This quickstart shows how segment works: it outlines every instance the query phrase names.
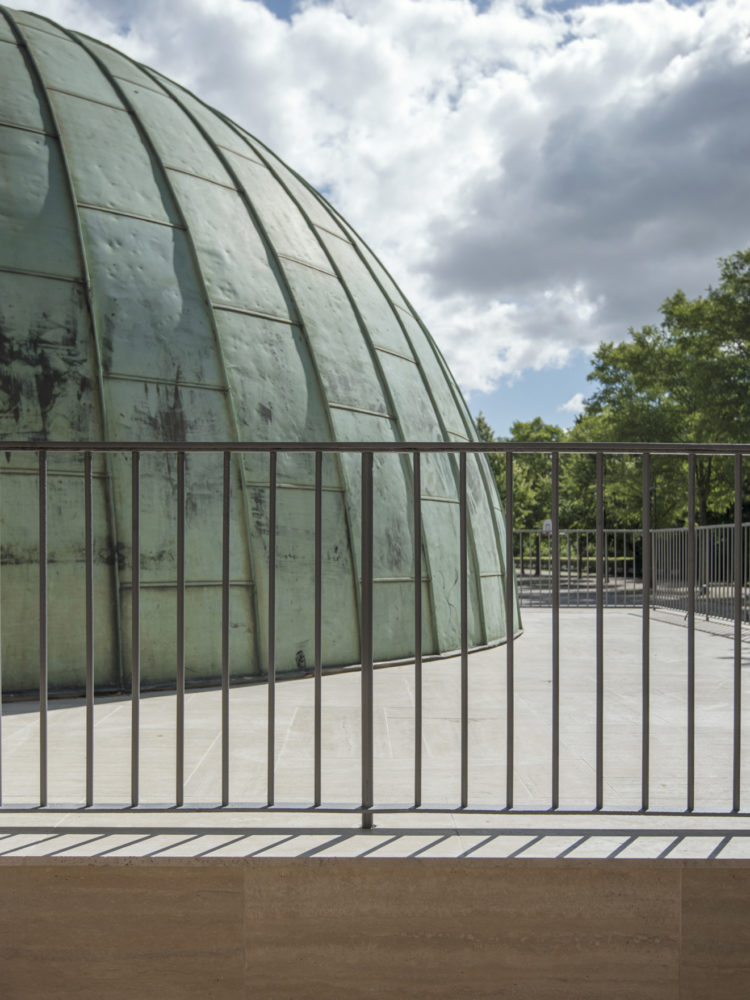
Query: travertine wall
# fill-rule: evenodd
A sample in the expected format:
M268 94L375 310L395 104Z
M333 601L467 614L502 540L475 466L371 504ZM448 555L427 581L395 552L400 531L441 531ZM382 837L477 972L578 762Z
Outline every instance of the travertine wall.
M290 998L470 998L497 997L566 1000L739 999L750 995L750 862L685 861L455 860L98 860L7 859L0 867L0 994L3 1000L157 998Z

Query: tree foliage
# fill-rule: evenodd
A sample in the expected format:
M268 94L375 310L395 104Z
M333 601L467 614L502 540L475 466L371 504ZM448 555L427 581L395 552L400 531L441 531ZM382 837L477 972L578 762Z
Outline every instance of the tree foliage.
M750 441L750 248L719 260L719 283L692 300L680 289L661 304L661 323L631 330L621 343L603 342L594 353L588 378L595 388L569 432L538 419L513 424L510 441L722 442ZM642 508L641 460L628 456L613 456L606 459L605 504L607 523L614 527L633 527L640 523ZM565 527L591 527L595 518L595 466L593 456L561 457L560 518ZM518 527L540 527L550 508L549 456L533 455L514 458L515 520ZM655 526L679 525L687 516L687 462L680 458L653 456L650 498L652 522ZM733 494L731 463L724 458L698 458L695 468L698 523L716 522L728 517ZM502 492L504 484L503 462L496 460L493 467ZM493 434L482 417L485 433Z

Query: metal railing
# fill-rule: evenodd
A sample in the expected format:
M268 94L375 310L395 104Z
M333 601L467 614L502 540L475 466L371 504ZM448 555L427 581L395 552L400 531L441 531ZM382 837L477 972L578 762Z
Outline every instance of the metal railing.
M688 565L689 549L687 528L659 529L652 532L652 602L654 606L670 608L687 613L689 590L693 589L696 613L706 618L733 620L735 613L735 579L742 582L741 618L744 623L750 621L750 582L747 575L747 568L750 564L750 524L743 523L738 533L734 524L697 526L695 534L694 575L691 589Z
M553 563L551 533L540 529L517 529L514 533L515 566L521 607L550 606L552 599L552 576L558 575L559 597L561 607L579 607L594 606L596 602L596 572L597 558L595 529L560 529L559 534L557 571ZM604 607L640 607L642 602L642 531L631 529L605 529L603 541Z
M557 573L561 607L586 607L595 604L596 571L595 531L591 529L562 529L559 533L557 571L553 563L550 533L540 529L519 529L514 532L515 566L521 607L550 606L552 599L552 576ZM750 523L741 525L740 563L735 567L735 524L701 525L696 527L695 597L696 613L707 619L733 620L734 616L734 588L736 575L743 580L742 622L750 622L750 579L746 570L750 563ZM651 553L650 601L652 608L665 608L687 613L689 581L688 574L688 528L684 527L651 529ZM643 591L643 571L642 560L643 532L639 529L610 529L604 531L604 607L641 607Z
M503 652L495 653L495 665L504 688L504 752L494 766L499 792L490 804L473 805L470 772L471 755L467 525L471 515L467 498L466 457L473 453L498 453L505 456L506 537L514 537L514 456L531 453L551 453L551 510L550 559L555 566L565 557L571 575L571 535L561 534L559 526L560 456L586 453L596 457L596 524L592 543L577 539L578 548L594 545L591 614L594 618L592 725L595 739L593 800L569 810L561 808L561 576L551 573L551 589L549 690L540 703L548 714L549 780L545 809L578 812L605 810L605 719L612 719L610 708L605 714L605 601L608 555L623 539L604 525L605 458L611 454L639 456L642 466L642 559L640 674L640 777L637 803L608 802L606 812L650 812L653 720L651 713L651 579L660 580L661 536L650 531L651 456L659 453L687 457L688 524L682 536L686 579L698 581L702 549L695 521L696 456L707 454L731 455L734 462L734 514L731 557L725 559L722 600L731 602L734 631L732 662L731 805L725 812L744 813L741 798L742 746L742 630L747 542L742 526L742 460L750 445L598 444L371 443L188 443L176 445L92 442L87 444L10 442L3 445L6 454L35 451L38 455L39 669L39 796L34 808L69 809L51 802L48 793L49 655L47 636L48 600L47 463L50 454L71 451L84 456L86 723L84 808L97 808L94 792L95 739L94 558L92 495L93 457L102 452L132 455L132 542L134 550L130 751L131 795L128 808L156 809L185 807L185 464L187 455L202 452L223 455L221 667L221 779L216 806L226 809L278 808L275 790L276 674L275 664L276 464L279 454L304 451L315 456L315 569L310 598L315 610L313 792L310 802L290 808L359 812L367 828L376 812L429 808L422 800L424 724L421 580L422 576L420 459L430 453L452 454L458 463L459 545L455 554L461 627L460 631L458 705L460 790L457 803L429 806L430 810L525 811L517 793L517 771L525 762L515 756L520 735L515 723L521 707L516 695L516 637L510 627ZM373 456L387 452L411 456L413 465L414 613L413 797L397 805L374 793L374 675L373 636L378 626L373 603ZM361 793L358 802L328 806L321 797L322 689L321 636L326 625L321 616L321 463L324 453L354 453L361 456L360 705L361 717L359 762ZM269 455L270 479L266 801L255 805L234 802L230 796L231 750L229 643L229 471L232 455L253 452ZM174 801L163 805L143 802L140 792L141 758L141 645L139 631L139 464L143 453L166 452L177 455L177 620L175 686L176 707ZM696 772L696 616L699 612L699 586L686 586L686 654L683 680L686 701L684 803L665 812L694 812ZM514 590L505 588L505 621L514 622ZM503 554L506 580L514 574L513 546L507 546ZM582 709L575 704L573 726Z

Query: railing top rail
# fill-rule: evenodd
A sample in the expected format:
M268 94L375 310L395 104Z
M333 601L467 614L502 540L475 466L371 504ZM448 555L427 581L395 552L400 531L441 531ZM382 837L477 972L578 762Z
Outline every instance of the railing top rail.
M702 525L696 525L696 530L700 531L727 530L734 530L735 526L732 522L726 523ZM651 529L652 534L683 532L687 532L689 528L685 525ZM750 528L750 522L741 522L741 528Z
M441 453L530 454L534 453L632 455L656 454L686 456L691 455L750 455L750 444L653 442L649 443L603 442L486 442L440 441L407 442L395 441L325 441L221 442L189 441L181 442L47 441L0 441L0 452L107 452L111 453L146 452L176 453L181 452L234 452L239 453L268 452L399 453Z
M644 528L640 527L605 527L605 533L610 534L641 534ZM732 521L718 524L696 525L696 530L702 531L723 530L732 530L736 527ZM551 537L551 533L539 527L525 528L518 528L514 526L513 533L517 535L523 534L538 535L545 537ZM561 527L558 531L559 535L576 534L583 534L594 535L596 527L578 528L571 528ZM687 525L676 525L668 527L650 529L651 534L682 532L688 532ZM746 521L741 523L741 528L750 528L750 522Z
M557 534L589 534L593 535L596 531L595 527L582 528L572 527L560 527ZM514 534L536 534L546 537L551 537L552 533L538 527L526 528L518 528L514 526L513 530ZM609 534L622 533L638 534L642 532L642 527L605 527L605 531ZM671 529L657 529L660 530L673 530Z

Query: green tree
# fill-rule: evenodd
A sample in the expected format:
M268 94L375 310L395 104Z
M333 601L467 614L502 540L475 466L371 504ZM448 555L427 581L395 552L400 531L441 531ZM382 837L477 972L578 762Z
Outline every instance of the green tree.
M540 419L514 422L509 441L688 442L726 443L750 441L750 248L719 260L719 282L702 296L690 300L680 289L661 304L662 323L634 330L620 343L602 342L596 350L588 378L595 387L575 425L567 432ZM642 521L642 464L633 456L608 456L605 461L604 494L606 521L609 527L637 527ZM560 522L563 527L592 528L596 518L595 458L585 455L562 455L560 462ZM550 513L550 456L534 454L514 458L515 523L519 527L537 528ZM684 523L687 517L687 461L674 456L652 456L650 504L652 525L664 527ZM732 517L733 489L732 461L724 457L699 457L696 462L697 522L704 524ZM505 461L500 455L490 459L502 496L505 485ZM481 414L478 421L482 440L497 440Z
M514 499L515 522L518 528L541 528L544 520L551 516L551 455L541 453L515 455L513 463ZM529 421L515 421L511 427L510 442L558 442L565 439L565 431L559 426L545 423L539 416Z
M710 287L705 295L690 300L680 289L661 304L662 324L629 331L630 337L620 344L602 343L594 354L589 380L599 383L575 429L576 436L593 440L632 441L732 442L750 439L750 253L749 249L720 260L720 281L716 288ZM696 492L699 524L725 517L733 494L728 461L705 456L696 462ZM655 509L656 523L672 523L686 516L685 463L667 459L654 459L654 473L661 506Z
M638 528L642 521L642 461L637 455L609 455L604 457L604 498L606 526L618 528ZM561 522L565 527L590 528L596 523L596 464L594 455L569 455L561 461ZM686 490L687 474L685 460L676 457L654 455L651 460L651 486L649 503L652 527L674 526L682 522L686 514ZM626 437L620 437L612 411L606 410L600 413L584 413L569 432L567 440L585 442L630 441L642 443L659 439L647 429L640 434L631 433Z
M504 462L502 456L490 453L487 457L490 468L500 490L502 496L504 493ZM490 443L499 440L487 422L481 410L475 420L475 423L478 435L480 441Z
M550 456L543 454L514 455L513 468L514 525L518 528L540 528L545 518L550 517L551 501ZM512 424L510 438L497 438L481 412L475 420L480 440L487 441L533 442L562 441L566 432L558 426L544 423L539 416L528 422L517 421ZM505 503L505 456L498 454L489 456L489 463L497 484L500 495Z
M679 290L662 304L663 329L676 354L672 368L673 383L672 392L684 408L691 422L692 439L706 441L747 441L750 432L750 249L719 260L720 280L717 288L709 287L706 295L690 300Z

